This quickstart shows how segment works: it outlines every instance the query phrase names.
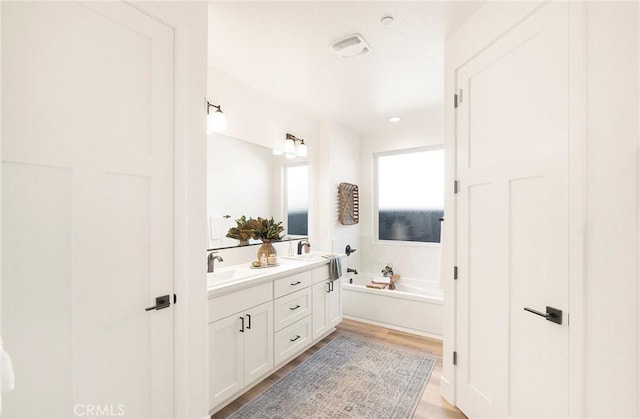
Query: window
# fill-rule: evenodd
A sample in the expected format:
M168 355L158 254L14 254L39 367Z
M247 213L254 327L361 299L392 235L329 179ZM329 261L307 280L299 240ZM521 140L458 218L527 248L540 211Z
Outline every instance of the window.
M304 165L298 165L285 167L285 205L287 217L287 235L299 235L308 236L308 167L305 163Z
M377 191L376 199L377 223L377 239L382 240L434 243L440 243L440 219L443 215L444 203L444 150L440 147L432 147L388 153L382 153L374 155Z

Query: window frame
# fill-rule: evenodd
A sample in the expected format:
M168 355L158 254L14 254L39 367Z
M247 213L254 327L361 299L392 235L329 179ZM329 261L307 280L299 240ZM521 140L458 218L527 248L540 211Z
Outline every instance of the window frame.
M373 153L373 206L372 210L373 220L373 239L371 243L381 245L391 245L393 244L406 246L423 247L429 248L430 247L441 248L442 242L428 242L414 241L392 240L383 240L379 239L379 157L416 153L428 151L444 150L444 144L438 144L436 145L424 146L411 148L377 152Z

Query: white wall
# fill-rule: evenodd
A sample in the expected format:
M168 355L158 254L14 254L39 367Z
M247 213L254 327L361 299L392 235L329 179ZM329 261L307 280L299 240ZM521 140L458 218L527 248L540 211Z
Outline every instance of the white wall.
M393 264L394 272L402 276L420 279L438 281L440 276L440 246L428 244L393 244L376 242L374 228L374 188L373 153L443 144L444 136L443 110L440 106L433 108L425 114L425 118L428 122L421 133L384 134L379 136L367 136L362 139L360 156L361 180L361 271L366 272L378 273L389 263Z
M319 245L320 249L327 249L337 253L343 253L347 244L356 249L360 247L359 239L360 235L360 224L350 225L343 225L338 222L339 208L339 201L338 188L340 183L345 182L359 185L360 191L360 169L359 164L360 140L358 135L346 127L332 121L322 121L320 125L319 188L319 221L320 232ZM353 254L345 260L349 266L358 270L358 261L361 251Z
M570 243L570 366L570 415L574 417L637 417L639 392L638 301L638 141L639 17L638 4L634 2L577 2L570 5L570 136ZM492 2L486 4L447 40L445 67L447 182L445 212L453 211L454 148L455 142L453 100L455 70L482 48L532 11L540 2ZM452 278L447 274L454 264L453 247L454 225L445 222L442 278L445 289L445 314L442 393L449 401L455 402L455 370L450 360L455 347L455 295Z

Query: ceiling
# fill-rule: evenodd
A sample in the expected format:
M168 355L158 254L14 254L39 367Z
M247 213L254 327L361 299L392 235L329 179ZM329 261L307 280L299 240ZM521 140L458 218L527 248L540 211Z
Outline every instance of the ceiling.
M481 6L480 2L439 1L389 2L368 1L348 2L249 2L213 1L209 7L209 63L234 78L284 103L294 106L314 118L334 120L362 135L380 134L396 130L420 130L433 121L433 115L442 115L443 89L443 45L445 37ZM360 33L371 47L371 53L347 59L338 56L330 47L332 41L351 33ZM393 15L393 23L387 26L380 24L380 18ZM401 116L399 123L388 122L391 116Z

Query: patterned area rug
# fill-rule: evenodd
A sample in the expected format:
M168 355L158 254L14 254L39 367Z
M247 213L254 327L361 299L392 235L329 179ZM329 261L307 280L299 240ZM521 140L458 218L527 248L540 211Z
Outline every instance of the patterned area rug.
M230 418L269 418L294 419L351 417L356 418L411 418L433 369L436 359L413 352L346 335L338 336L270 387L259 396L233 414Z

